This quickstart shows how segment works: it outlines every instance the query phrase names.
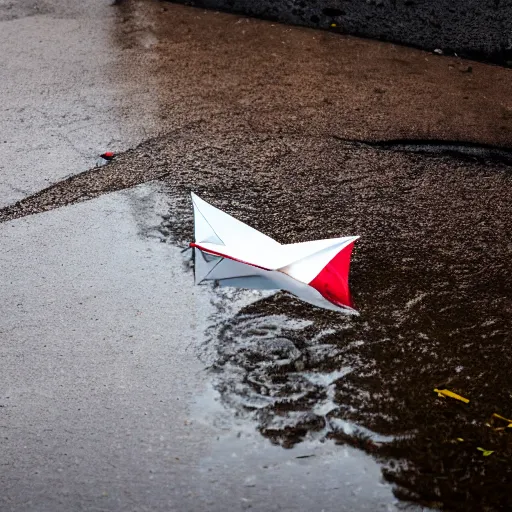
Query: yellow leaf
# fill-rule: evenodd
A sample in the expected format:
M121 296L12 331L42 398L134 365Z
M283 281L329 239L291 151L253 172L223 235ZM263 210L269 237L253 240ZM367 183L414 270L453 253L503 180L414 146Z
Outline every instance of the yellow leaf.
M492 417L495 418L502 420L508 423L509 424L508 426L512 425L512 420L506 418L496 413L493 413Z
M456 440L460 442L463 442L465 440L462 438L457 438Z
M440 389L434 388L434 392L438 393L438 396L454 398L465 403L469 403L469 399L463 397L453 392L446 389Z
M495 450L487 450L483 448L479 447L477 447L477 450L481 451L483 455L484 456L488 456L495 452L493 451Z
M335 28L337 26L336 23L332 23L330 26L333 28Z

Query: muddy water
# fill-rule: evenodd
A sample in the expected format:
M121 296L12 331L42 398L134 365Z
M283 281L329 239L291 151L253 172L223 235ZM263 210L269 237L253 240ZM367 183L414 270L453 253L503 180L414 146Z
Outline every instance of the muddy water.
M248 417L263 436L276 445L292 447L314 439L354 445L386 461L401 461L384 469L387 479L400 483L400 496L436 507L463 510L498 510L508 504L512 473L507 461L511 450L509 433L486 426L494 412L510 419L510 385L508 380L511 302L510 244L506 241L511 230L510 167L500 161L479 162L471 158L390 150L306 135L263 135L241 128L234 131L212 133L206 128L154 140L121 156L108 166L61 183L5 212L6 218L51 208L159 176L168 186L172 205L158 225L161 239L184 247L192 236L192 212L188 190L284 243L349 234L363 235L356 245L351 274L352 291L361 316L351 319L310 307L279 293L241 301L236 314L218 318L204 350L215 356L205 361L213 368L222 403L236 405L233 415ZM469 405L438 397L433 389L445 387L471 400ZM486 457L479 448L494 451Z

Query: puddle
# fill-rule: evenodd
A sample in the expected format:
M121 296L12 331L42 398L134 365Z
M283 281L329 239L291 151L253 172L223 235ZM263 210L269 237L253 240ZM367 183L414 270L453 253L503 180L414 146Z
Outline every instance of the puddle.
M386 463L383 469L386 478L399 484L398 496L436 508L443 500L455 500L468 478L459 480L468 463L474 472L483 463L502 466L500 459L482 462L476 444L500 445L506 453L507 440L487 431L484 426L492 406L477 399L471 400L471 407L463 409L448 401L440 403L432 390L440 384L475 397L474 377L479 375L477 354L486 350L484 346L472 353L477 339L496 339L501 331L496 326L497 319L478 310L477 304L464 302L470 282L449 292L449 270L438 269L426 275L416 274L421 258L403 255L401 266L361 277L359 265L355 265L355 288L363 307L361 317L349 317L309 306L282 292L247 291L205 285L214 307L201 351L201 359L207 364L218 400L233 418L249 422L260 435L277 448L298 449L305 443L334 443L358 447ZM192 239L192 207L187 193L173 192L171 212L162 217L160 226L156 230L163 241L183 247ZM189 254L183 253L183 267L192 275L192 262ZM402 275L410 266L418 278L413 284ZM462 447L452 443L458 437L471 438L471 443ZM375 303L374 293L379 293L380 303ZM461 304L465 304L466 312L461 314ZM457 348L448 341L457 339Z
M304 306L295 298L282 292L236 289L207 283L198 287L208 296L212 311L207 320L205 340L198 349L198 356L206 366L210 383L205 393L193 400L193 419L203 425L213 425L222 432L214 448L214 454L203 459L201 472L205 478L211 478L210 472L220 465L232 465L235 457L238 470L244 477L244 489L268 486L276 476L284 482L297 479L304 471L295 467L300 463L308 465L306 488L327 487L331 494L323 500L327 510L350 490L354 510L395 510L390 487L382 483L379 466L366 455L350 446L340 447L335 444L336 434L341 432L344 438L367 439L376 444L388 442L392 437L382 436L349 420L343 420L343 408L336 396L336 385L354 370L349 363L354 360L339 341L334 342L332 336L350 328L352 320L345 315L338 315L338 328L318 325L314 307ZM160 242L180 248L183 272L188 275L193 286L193 253L187 249L186 239L179 238L191 228L192 214L188 199L164 189L153 191L146 186L139 186L126 193L142 237L157 238ZM334 471L331 477L319 471L320 467ZM247 498L249 505L255 498Z
M25 417L54 429L54 444L62 446L75 438L67 450L78 460L84 432L97 431L103 457L144 481L146 469L152 478L143 493L157 485L156 504L172 478L181 501L193 509L214 507L271 510L268 496L291 508L338 510L340 503L347 503L347 510L394 510L391 486L380 481L380 475L397 484L396 495L432 508L457 508L468 492L477 506L498 498L506 504L511 473L508 463L509 436L484 426L493 411L509 418L506 408L509 393L502 370L509 349L502 343L508 321L500 316L500 288L479 289L471 279L463 279L469 259L463 254L452 266L447 247L445 265L428 270L423 253L394 246L393 255L402 265L373 268L371 263L387 254L385 245L377 254L362 243L352 275L362 315L354 318L310 306L282 292L254 291L193 285L193 263L188 252L180 252L192 236L193 218L188 191L149 184L66 208L2 224L7 235L2 262L20 253L8 284L17 290L8 294L3 334L14 341L2 349L11 369L22 355L24 365L57 369L62 373L38 371L37 392L16 374L9 381L10 400L20 408L5 407L9 417L25 425ZM16 443L8 445L7 461L21 452L24 475L34 469L33 453L40 454L39 433L28 427L27 451L18 452ZM443 386L470 398L470 405L439 399L432 388ZM135 435L140 441L101 445L113 428L114 435ZM85 457L102 481L108 480L102 458ZM15 327L25 321L25 309L42 315L18 333ZM477 307L493 297L495 311ZM92 413L84 420L70 403ZM73 428L62 430L56 412ZM489 260L500 266L500 247ZM124 493L125 473L114 487ZM484 458L477 447L495 451ZM454 268L460 274L457 281L449 280ZM62 396L59 384L73 392ZM240 202L230 209L236 216ZM61 456L56 461L69 469ZM18 486L20 496L29 491Z
M360 374L363 366L355 353L364 341L346 343L344 333L351 329L357 320L345 315L322 311L301 302L289 294L279 291L246 290L206 283L199 286L209 293L214 312L210 317L206 333L206 341L201 350L201 358L209 367L213 382L221 401L236 414L254 422L260 432L274 443L288 448L307 439L326 440L338 431L368 437L376 442L391 440L392 436L383 436L344 418L345 406L337 397L336 390L345 377L356 369ZM194 253L186 249L188 241L177 238L191 226L191 213L187 198L171 199L172 207L168 206L169 196L148 194L143 186L128 192L135 218L147 227L141 229L141 235L182 247L183 269L192 275ZM322 321L322 314L327 314L330 321L327 328ZM175 228L176 224L182 224L182 230ZM153 214L152 223L147 223Z

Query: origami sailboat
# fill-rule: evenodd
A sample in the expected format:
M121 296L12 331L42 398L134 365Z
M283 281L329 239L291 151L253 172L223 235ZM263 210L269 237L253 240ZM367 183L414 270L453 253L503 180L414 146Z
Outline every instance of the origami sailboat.
M224 286L254 289L278 289L287 291L304 301L320 307L338 311L355 313L349 289L348 279L351 255L354 243L360 237L354 236L283 245L209 204L192 193L194 212L195 241L189 245L194 248L195 258L195 275L196 285L206 280L213 280Z

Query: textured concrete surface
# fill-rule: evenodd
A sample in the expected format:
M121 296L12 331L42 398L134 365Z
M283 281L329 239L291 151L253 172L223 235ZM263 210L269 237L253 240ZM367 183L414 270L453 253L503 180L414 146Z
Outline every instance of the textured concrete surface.
M1 225L0 269L3 299L0 304L0 447L3 455L0 464L0 508L3 512L91 510L138 511L256 510L395 511L390 486L381 483L380 467L370 458L352 448L307 442L291 451L272 445L255 431L254 423L235 418L211 388L206 358L200 362L207 330L218 318L211 288L193 287L193 274L179 249L166 241L160 225L170 212L167 196L157 187L149 185L106 196L90 202ZM224 322L233 313L222 313Z
M140 141L151 130L153 113L142 94L134 107L141 124L121 123L130 115L126 110L128 92L121 81L114 80L108 69L119 59L119 52L110 40L116 16L107 2L95 1L86 3L54 0L48 2L23 0L19 2L0 2L0 85L1 91L0 124L2 133L0 143L0 169L1 175L0 204L4 205L45 186L63 177L92 167L98 155L107 149L117 150L126 149Z
M0 107L0 207L8 205L67 176L89 169L103 150L122 151L161 133L175 133L185 127L200 124L216 129L239 123L260 133L304 133L364 140L413 138L454 140L510 146L512 134L511 70L448 58L387 44L260 21L154 1L131 1L112 4L104 1L24 0L0 4L0 92L2 101Z
M186 4L235 12L300 25L328 29L341 33L352 34L410 45L428 50L440 49L445 52L473 58L481 59L512 66L512 3L500 0L465 0L455 3L449 0L429 0L425 1L405 0L355 0L351 1L337 0L183 0Z

